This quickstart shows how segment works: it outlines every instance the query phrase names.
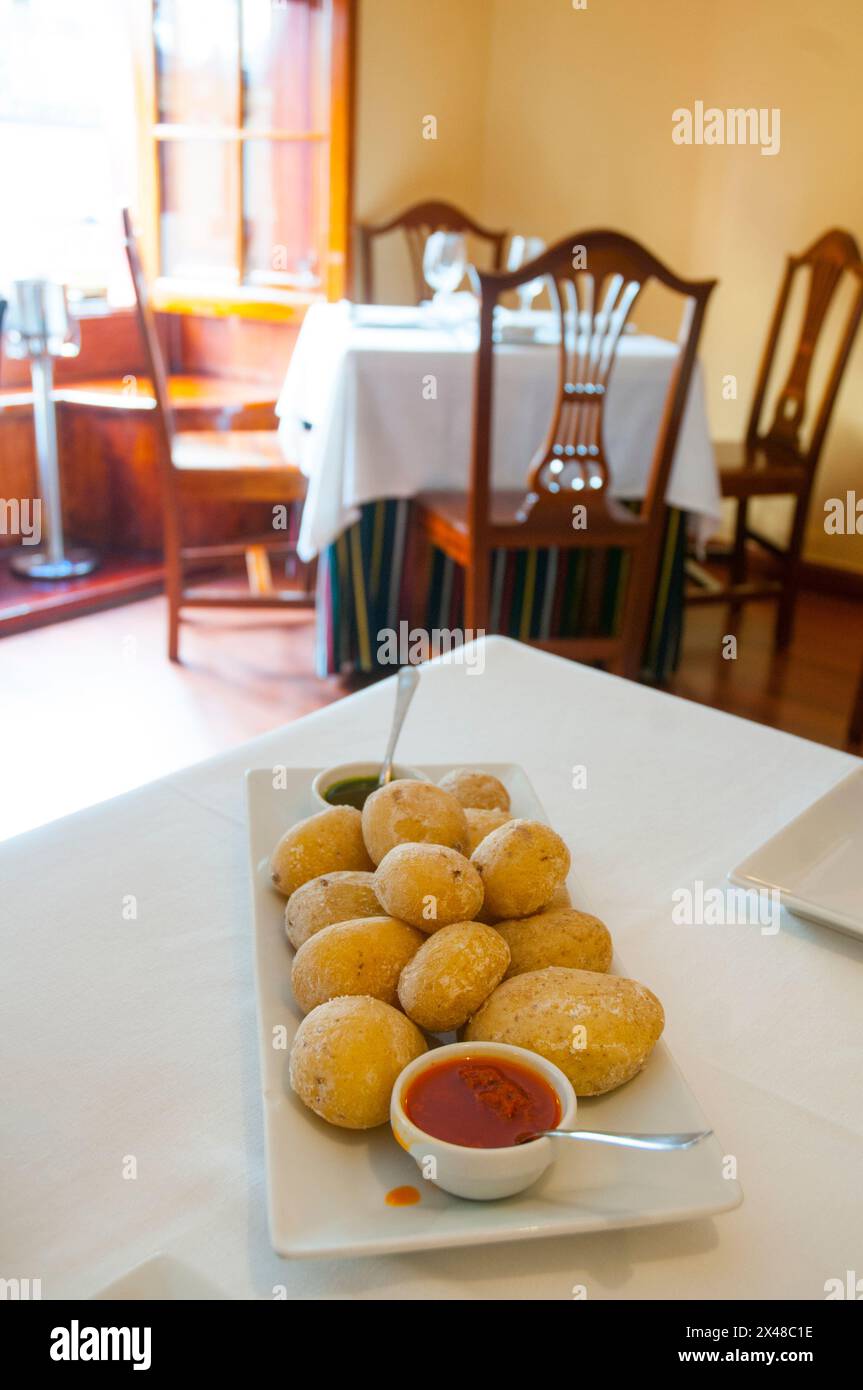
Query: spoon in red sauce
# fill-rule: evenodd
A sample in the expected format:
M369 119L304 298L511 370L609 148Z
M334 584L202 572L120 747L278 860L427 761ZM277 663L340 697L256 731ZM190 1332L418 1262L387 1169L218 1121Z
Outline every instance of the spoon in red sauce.
M520 1134L515 1141L519 1145L544 1137L561 1138L602 1143L624 1147L653 1150L665 1150L688 1149L711 1135L712 1131L644 1134L633 1133L597 1132L582 1130L550 1129Z

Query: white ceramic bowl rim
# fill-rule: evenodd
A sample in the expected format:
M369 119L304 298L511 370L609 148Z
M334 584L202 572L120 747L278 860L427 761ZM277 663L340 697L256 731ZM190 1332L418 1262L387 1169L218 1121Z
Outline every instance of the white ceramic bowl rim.
M334 765L323 769L317 773L312 782L312 791L316 800L325 807L329 808L331 803L327 802L323 792L338 782L356 778L373 776L379 773L382 765L382 759L374 760L357 761ZM393 779L405 779L429 782L430 778L418 768L396 763L393 768Z
M425 1069L448 1057L460 1056L465 1057L508 1057L533 1070L555 1088L562 1114L556 1128L573 1124L577 1108L577 1097L572 1085L560 1068L539 1054L512 1044L479 1041L455 1043L433 1048L416 1058L404 1068L397 1078L393 1092L393 1101L403 1124L434 1143L436 1147L460 1156L471 1155L494 1156L511 1155L520 1149L525 1153L547 1148L551 1141L546 1138L533 1141L530 1146L510 1145L491 1147L479 1147L455 1144L425 1131L410 1118L403 1104L403 1095L406 1085Z

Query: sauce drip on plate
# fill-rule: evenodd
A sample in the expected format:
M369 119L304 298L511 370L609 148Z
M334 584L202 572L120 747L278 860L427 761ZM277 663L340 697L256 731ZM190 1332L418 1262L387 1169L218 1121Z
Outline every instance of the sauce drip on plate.
M410 1185L395 1187L386 1194L385 1201L387 1205L396 1206L405 1206L417 1204L422 1199L418 1189Z
M476 1148L512 1147L527 1134L556 1127L560 1123L561 1109L556 1091L539 1073L515 1061L494 1056L451 1058L423 1070L408 1087L403 1103L407 1115L416 1126L432 1136L453 1144Z

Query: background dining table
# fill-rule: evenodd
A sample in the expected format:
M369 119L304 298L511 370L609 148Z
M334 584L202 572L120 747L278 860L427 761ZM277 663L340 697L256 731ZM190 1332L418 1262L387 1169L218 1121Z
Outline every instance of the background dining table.
M582 1286L589 1298L824 1299L826 1282L861 1270L863 1131L859 1084L863 1065L863 942L784 914L776 935L751 926L676 926L671 895L698 882L714 888L743 856L859 764L854 757L493 637L482 644L483 671L447 659L425 667L399 752L407 763L520 762L570 847L587 907L607 921L625 966L663 999L671 1050L737 1169L745 1201L731 1213L682 1224L380 1258L282 1262L268 1239L244 782L247 767L318 766L381 754L392 710L393 682L373 687L230 752L0 845L0 1278L41 1279L42 1297L89 1296L138 1267L137 1292L152 1292L156 1255L168 1260L174 1292L203 1288L229 1299L571 1299Z
M299 463L309 482L297 543L302 559L320 556L318 671L323 675L354 665L371 670L376 627L396 628L408 605L410 557L406 557L408 500L424 489L467 489L471 457L474 369L478 336L476 299L459 295L462 310L447 318L429 306L364 306L345 302L314 306L305 317L278 402L279 434L285 456ZM525 484L531 458L544 437L551 416L559 350L556 314L540 310L525 314L504 312L502 332L511 336L495 350L493 485L509 489ZM677 348L673 341L635 331L622 337L612 373L604 419L614 496L636 502L643 499ZM696 365L669 480L667 500L672 517L682 519L669 544L679 564L686 533L700 546L717 530L720 517L719 481L709 434L701 365ZM505 582L502 568L492 588L491 630L546 637L552 634L553 591L563 578L563 566L547 566L528 586ZM528 634L520 607L525 586L537 604L536 631ZM446 626L453 575L443 572L440 625ZM659 597L659 620L670 596L667 584Z
M310 483L298 540L300 558L313 559L359 516L360 505L380 497L410 497L425 489L466 488L469 474L473 407L473 369L478 337L476 314L446 322L429 307L356 305L343 303L313 306L304 320L277 406L285 456L298 460ZM516 330L535 325L536 341L506 341L497 348L493 460L495 485L505 489L525 484L530 459L542 440L551 418L559 342L552 312L536 311L510 320ZM650 334L632 333L621 338L609 389L605 422L614 496L641 499L646 491L651 454L676 353L676 344ZM720 507L719 483L708 430L702 374L697 365L669 481L668 503L691 515L698 539L708 539L719 523Z

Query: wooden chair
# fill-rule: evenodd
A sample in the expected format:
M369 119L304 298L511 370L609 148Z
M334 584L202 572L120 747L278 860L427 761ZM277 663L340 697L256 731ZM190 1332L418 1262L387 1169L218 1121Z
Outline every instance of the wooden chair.
M279 503L289 508L304 499L307 484L299 469L283 459L275 430L199 430L177 433L169 397L168 379L130 214L123 210L125 246L135 292L146 363L156 403L159 464L162 480L165 578L169 612L169 659L179 661L179 628L182 610L192 608L284 608L291 605L314 606L310 571L301 589L280 590L274 586L269 553L272 549L291 552L296 548L277 533L241 543L185 548L182 543L182 506L226 501ZM185 580L185 563L224 559L245 555L249 587L238 590L187 588Z
M365 303L374 303L373 247L376 239L397 230L403 230L407 239L416 304L430 296L423 274L423 259L426 240L435 231L459 232L471 235L488 246L492 270L502 270L504 249L508 235L506 231L496 232L483 227L454 205L444 201L428 201L416 204L386 222L379 224L360 224L357 228L362 279L361 293Z
M631 678L639 674L648 628L666 517L665 493L707 303L715 281L683 281L634 240L619 233L603 230L569 236L514 273L481 275L480 340L476 366L473 441L469 491L465 493L428 492L418 496L414 510L415 543L427 570L431 543L465 570L465 627L476 630L489 628L491 553L497 548L556 547L621 548L630 558L626 598L618 634L537 640L534 645L577 659L602 662ZM548 276L561 327L554 406L547 435L531 462L525 492L490 490L493 401L493 318L499 295L541 276ZM612 497L603 431L603 409L616 351L630 311L646 281L653 279L686 298L676 358L654 451L645 500L638 514ZM573 246L585 248L587 271L573 269Z
M734 608L746 600L769 598L777 601L776 647L785 648L791 639L799 579L802 548L814 478L841 381L863 313L863 268L857 243L848 232L836 229L827 232L798 256L789 256L763 355L743 444L719 444L716 448L723 497L737 500L735 538L730 557L729 583L721 585L696 564L687 566L700 587L687 595L692 602L730 602ZM761 432L761 417L796 277L808 269L810 276L805 307L790 370L777 398L770 425ZM812 363L832 300L845 272L853 279L853 299L839 334L824 390L818 405L809 410L808 389ZM753 497L788 496L795 498L790 538L785 550L748 524L748 503ZM747 542L753 542L780 564L780 577L750 582L747 573ZM808 443L801 442L805 427L809 432Z

